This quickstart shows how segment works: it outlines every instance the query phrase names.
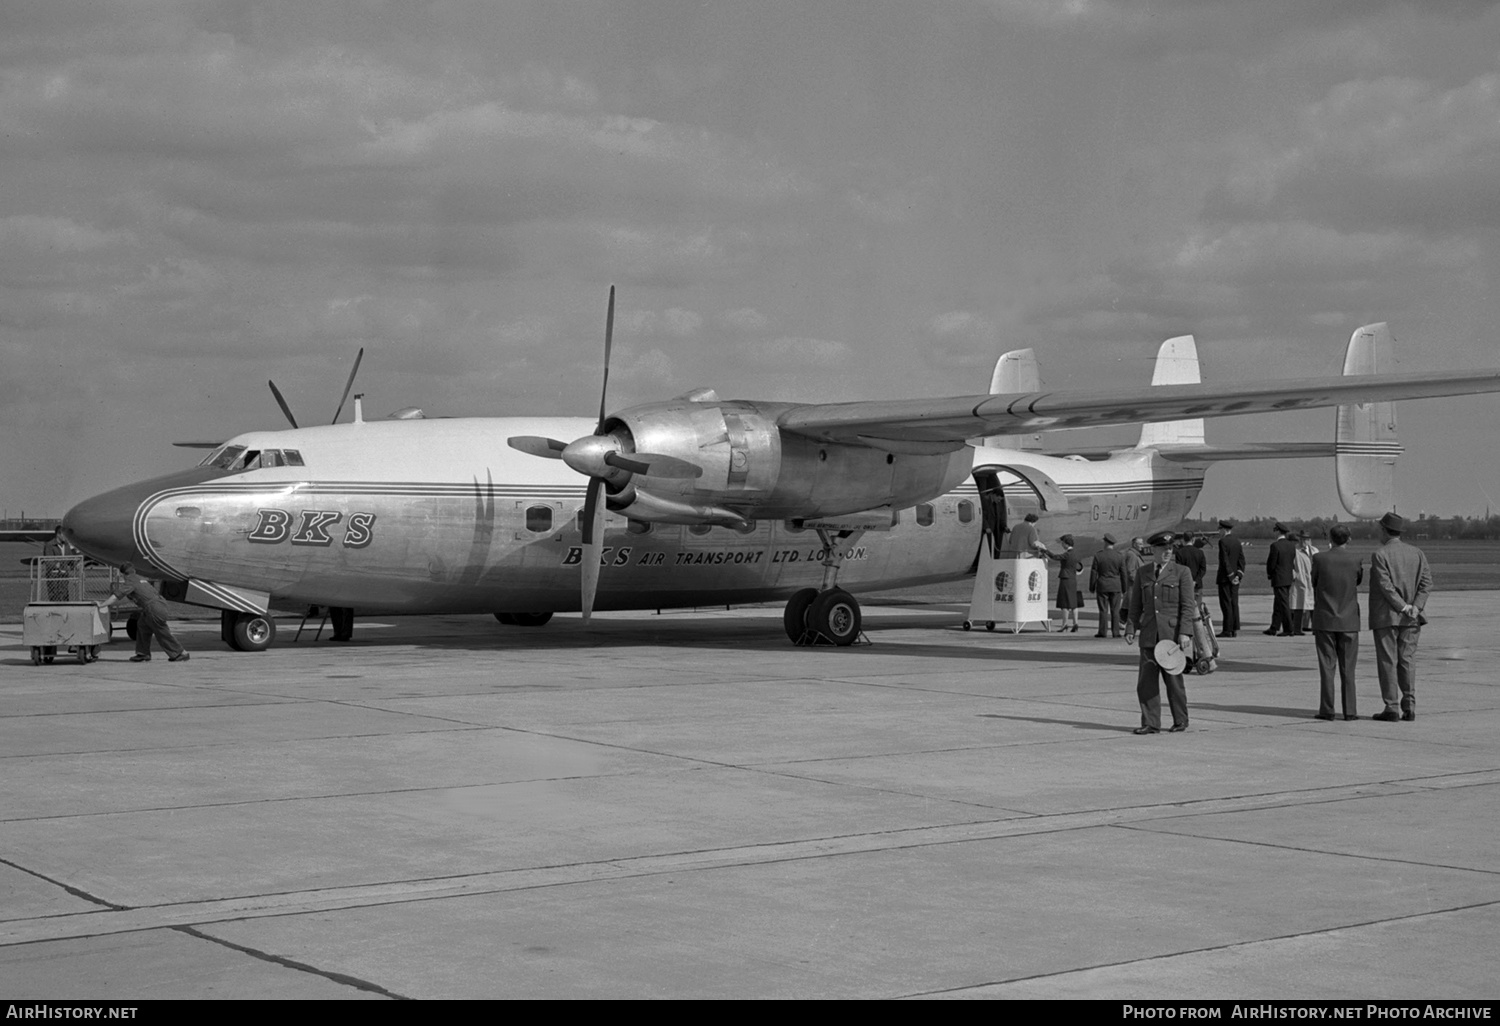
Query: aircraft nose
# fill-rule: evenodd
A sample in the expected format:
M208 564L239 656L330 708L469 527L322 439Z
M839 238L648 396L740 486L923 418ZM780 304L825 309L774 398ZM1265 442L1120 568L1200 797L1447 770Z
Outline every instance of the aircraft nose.
M64 536L70 543L89 556L100 561L117 565L127 562L145 563L132 538L135 513L150 491L142 483L112 490L79 503L66 513L62 521Z
M154 564L140 549L136 540L135 523L138 510L149 497L167 488L194 485L223 475L222 471L209 468L197 468L124 486L83 501L68 511L61 522L68 541L86 554L100 561L116 565L131 561L143 569Z

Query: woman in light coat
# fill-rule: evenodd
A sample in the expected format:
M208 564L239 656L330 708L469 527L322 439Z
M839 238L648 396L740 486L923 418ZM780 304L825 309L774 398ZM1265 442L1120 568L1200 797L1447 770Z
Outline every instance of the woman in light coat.
M1289 598L1291 610L1291 622L1294 634L1302 634L1311 629L1312 597L1312 556L1319 551L1313 544L1311 534L1303 530L1298 536L1298 546L1295 553L1294 576Z

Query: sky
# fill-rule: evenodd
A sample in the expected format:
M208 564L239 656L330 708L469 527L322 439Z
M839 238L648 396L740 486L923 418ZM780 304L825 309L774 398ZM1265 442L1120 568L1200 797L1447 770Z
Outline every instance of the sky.
M755 0L413 0L6 1L0 16L0 505L7 515L56 515L98 491L193 464L199 455L169 444L284 426L266 380L275 380L303 424L329 420L358 349L367 418L416 405L431 415L594 415L598 410L607 288L619 287L609 404L613 410L710 386L726 398L820 401L976 394L1003 350L1034 347L1046 389L1146 384L1161 340L1193 333L1208 381L1335 375L1350 333L1364 322L1389 321L1405 371L1500 367L1500 12L1494 2L1321 0ZM1399 404L1398 510L1448 516L1500 511L1500 395ZM1206 515L1306 516L1340 511L1329 460L1215 467L1195 509ZM1334 412L1209 421L1209 442L1331 438ZM1049 437L1056 446L1133 442L1131 430Z

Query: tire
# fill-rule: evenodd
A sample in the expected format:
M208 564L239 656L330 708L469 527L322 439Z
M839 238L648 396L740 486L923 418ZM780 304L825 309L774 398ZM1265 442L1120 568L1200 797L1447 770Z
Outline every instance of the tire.
M837 646L849 646L859 637L862 621L860 606L854 597L843 589L835 588L819 594L813 601L807 612L807 624L810 629Z
M88 647L85 645L79 645L76 649L76 660L80 665L84 665L89 662Z
M807 630L807 611L818 595L817 589L806 588L798 591L789 599L784 611L784 628L790 640L795 644L801 644Z
M501 625L516 626L514 615L509 613L495 612L493 615Z
M136 640L138 632L139 616L133 613L127 619L125 625L125 631L128 638L133 641Z
M996 621L987 621L985 625L986 631L991 632L995 630L996 625Z
M274 643L276 632L275 622L269 615L242 613L236 616L233 628L233 646L240 651L257 652L266 650Z
M549 611L542 612L516 613L510 614L516 626L527 627L541 627L548 623L554 614Z
M965 632L972 630L972 625L971 621L965 620L962 624L962 628Z

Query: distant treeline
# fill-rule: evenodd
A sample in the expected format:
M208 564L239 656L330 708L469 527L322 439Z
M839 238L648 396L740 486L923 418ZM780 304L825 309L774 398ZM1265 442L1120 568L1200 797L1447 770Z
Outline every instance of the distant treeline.
M24 518L8 518L0 519L0 530L46 530L54 527L61 522L59 518L50 518L26 517Z
M1330 518L1316 517L1304 519L1257 517L1243 520L1231 518L1235 524L1234 534L1245 539L1270 539L1275 537L1274 527L1278 522L1295 531L1306 531L1316 538L1326 538L1330 527L1341 522L1349 529L1353 539L1379 540L1380 534L1376 520L1342 520L1335 516ZM1491 540L1500 539L1500 514L1487 517L1454 517L1450 518L1428 517L1409 521L1405 537L1413 539L1458 539ZM1218 533L1217 518L1186 520L1176 529L1180 532L1201 532L1211 537Z

